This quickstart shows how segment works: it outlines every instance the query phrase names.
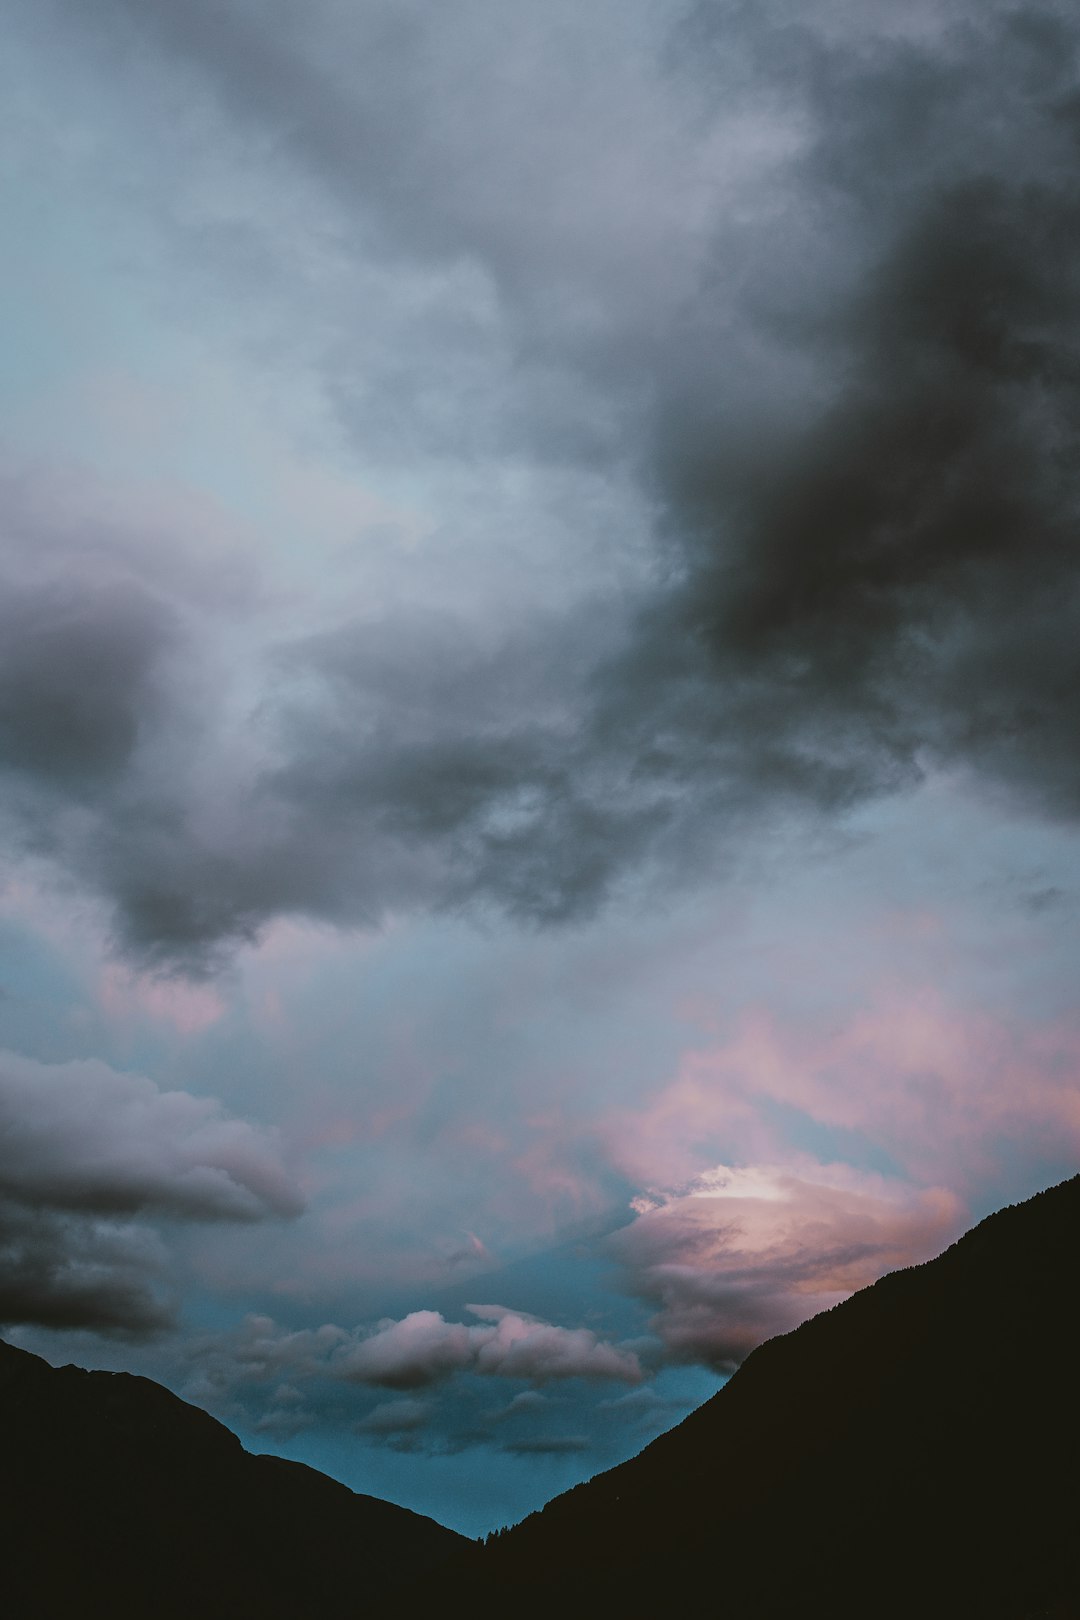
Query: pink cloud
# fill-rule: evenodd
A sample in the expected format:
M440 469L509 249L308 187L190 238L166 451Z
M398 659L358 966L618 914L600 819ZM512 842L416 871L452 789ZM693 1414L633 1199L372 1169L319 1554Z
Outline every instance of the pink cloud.
M497 1305L474 1305L465 1307L480 1325L448 1322L435 1310L415 1311L399 1321L383 1321L373 1334L360 1340L338 1359L338 1372L349 1380L402 1389L424 1387L459 1372L536 1381L565 1378L610 1379L635 1382L642 1377L637 1355L600 1340L590 1329L561 1327Z
M107 1016L115 1021L129 1022L138 1017L169 1023L183 1035L199 1034L225 1015L226 1005L221 993L209 983L183 979L169 979L137 974L113 964L102 970L99 992L100 1003Z
M931 1257L963 1226L963 1205L945 1189L910 1191L836 1167L797 1174L782 1168L756 1167L739 1170L718 1167L680 1192L637 1200L637 1219L608 1240L609 1252L622 1264L629 1289L658 1308L651 1324L672 1359L701 1362L729 1371L764 1339L788 1330L890 1270Z
M532 1117L526 1122L529 1134L525 1146L508 1161L512 1176L497 1210L511 1220L519 1216L526 1199L533 1227L555 1231L565 1223L577 1221L604 1208L608 1195L596 1175L581 1163L575 1148L575 1131L559 1114L542 1118Z
M729 1039L685 1053L674 1078L643 1110L612 1115L601 1128L613 1160L623 1172L643 1185L676 1186L719 1158L742 1163L784 1160L793 1146L767 1107L772 1102L803 1114L816 1125L855 1133L884 1152L916 1183L944 1182L973 1194L1000 1170L1000 1142L1007 1138L1014 1163L1080 1151L1080 1029L1065 1020L1043 1028L1007 1023L986 1012L949 1006L937 988L882 988L856 1013L826 1029L808 1019L784 1021L762 1009L749 1011Z
M966 1223L969 1205L999 1191L1003 1154L1013 1173L1037 1177L1042 1167L1080 1154L1080 1029L1065 1019L1038 1027L951 1005L936 987L881 985L855 1013L831 1023L752 1009L729 1035L685 1053L673 1078L643 1109L613 1113L598 1127L613 1164L643 1189L633 1202L638 1218L609 1241L630 1289L656 1307L653 1326L671 1356L733 1366L762 1338L788 1329L891 1269L931 1256ZM844 1166L815 1163L809 1149L833 1131L837 1157L885 1158L896 1168L891 1182Z

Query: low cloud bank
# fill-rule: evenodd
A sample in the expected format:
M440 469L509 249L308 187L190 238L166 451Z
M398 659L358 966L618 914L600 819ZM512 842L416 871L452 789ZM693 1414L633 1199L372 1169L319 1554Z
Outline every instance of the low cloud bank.
M325 1324L314 1330L288 1331L268 1316L250 1315L232 1331L195 1340L188 1353L202 1392L222 1396L243 1385L270 1385L286 1379L293 1384L318 1378L333 1382L407 1391L433 1387L461 1373L542 1383L578 1378L595 1381L639 1382L643 1372L636 1353L603 1340L590 1329L563 1327L499 1305L473 1305L465 1307L476 1323L449 1322L436 1310L418 1310L398 1320L385 1319L371 1328ZM422 1403L404 1400L390 1403L387 1411L418 1413Z

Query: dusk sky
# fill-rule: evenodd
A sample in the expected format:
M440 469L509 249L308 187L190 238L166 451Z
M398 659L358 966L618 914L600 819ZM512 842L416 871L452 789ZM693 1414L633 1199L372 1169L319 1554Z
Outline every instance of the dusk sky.
M252 1450L275 1450L476 1536L633 1453L716 1390L749 1349L884 1273L934 1255L976 1218L1076 1172L1080 1158L1080 1020L1076 994L1080 746L1080 25L1074 4L923 0L0 0L3 358L0 387L0 1334L54 1361L147 1373L228 1423ZM1015 1324L1002 1294L1002 1373Z

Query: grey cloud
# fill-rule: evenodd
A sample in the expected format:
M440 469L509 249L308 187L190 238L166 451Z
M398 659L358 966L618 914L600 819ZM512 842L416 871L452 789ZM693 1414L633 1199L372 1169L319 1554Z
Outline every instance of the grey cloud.
M48 1066L12 1053L1 1053L0 1066L0 1193L28 1205L105 1214L151 1211L191 1219L254 1220L298 1214L303 1204L295 1184L284 1168L272 1133L226 1115L217 1102L180 1091L163 1092L143 1076L121 1073L94 1059Z
M430 1403L420 1400L405 1398L381 1403L375 1406L358 1425L358 1430L363 1433L384 1436L411 1432L426 1425L430 1419L432 1410Z
M199 827L228 820L229 807L220 803L228 773L214 768L223 684L214 634L216 611L225 607L235 630L250 602L226 538L213 531L205 512L179 512L170 524L134 496L125 506L90 479L14 472L5 466L0 484L5 504L4 532L0 540L0 782L3 786L3 828L10 844L47 857L114 906L119 937L138 950L141 920L171 870L202 871L185 909L177 895L171 915L163 904L155 939L168 932L170 959L183 955L188 936L197 936L196 956L221 935L244 931L239 902L219 899L213 842ZM217 805L206 805L207 770L215 780ZM220 582L220 601L215 601L211 578ZM176 521L186 524L182 542L176 534Z
M328 1323L316 1329L286 1330L268 1316L248 1315L230 1332L192 1337L187 1355L194 1369L193 1398L222 1398L242 1384L267 1385L308 1380L326 1370L330 1356L349 1340L347 1331Z
M498 1306L471 1306L472 1322L455 1322L430 1309L348 1330L332 1324L294 1331L266 1316L249 1316L227 1332L195 1336L186 1343L180 1380L186 1396L218 1412L239 1415L265 1432L294 1433L300 1429L345 1424L367 1443L402 1452L428 1451L443 1455L478 1445L514 1450L519 1442L541 1437L529 1433L551 1410L569 1408L566 1427L589 1422L598 1410L594 1394L614 1384L637 1385L641 1370L635 1353L582 1328L568 1328ZM532 1385L505 1405L489 1409L480 1390L492 1378ZM566 1392L557 1399L537 1391L554 1383Z
M174 633L170 615L160 602L120 581L112 589L69 582L51 581L37 588L7 589L0 612L0 755L8 769L27 773L69 792L92 792L97 783L124 768L135 747L140 726L153 702L155 664Z
M664 262L653 219L632 208L645 189L661 214L671 208L671 187L682 182L665 164L681 124L654 57L666 31L663 15L641 0L584 14L567 0L557 0L543 17L489 0L468 0L451 15L422 5L376 0L352 8L315 3L301 20L291 8L194 0L180 11L165 0L108 0L88 31L97 48L119 63L134 56L142 69L155 45L167 63L195 70L237 120L274 133L279 148L381 234L380 247L429 259L472 257L513 297L529 296L536 320L550 303L553 315L578 320L580 338L589 335L584 309L566 306L566 288L610 273L609 295L671 275L671 243ZM605 316L599 299L592 319Z
M0 1324L33 1324L55 1329L84 1329L131 1338L152 1336L173 1324L177 1300L167 1286L165 1255L156 1234L135 1224L33 1207L0 1197Z
M700 212L711 181L710 155L689 146L682 95L672 95L658 57L667 27L663 11L639 0L586 12L564 0L540 13L474 0L450 12L414 5L311 6L302 22L289 8L256 7L238 0L219 6L109 0L93 20L67 0L56 0L70 27L81 30L100 69L119 72L128 92L139 97L148 74L166 73L172 95L197 108L207 91L246 144L252 128L291 184L301 175L316 197L333 199L352 256L365 271L373 260L421 267L428 276L400 321L388 288L381 295L399 338L390 351L371 336L363 308L345 303L317 357L343 419L364 446L391 447L388 419L408 449L416 449L416 424L457 453L496 447L532 455L541 439L560 458L594 460L618 453L626 411L647 391L655 328L679 305L693 275ZM582 390L583 372L619 384ZM275 276L273 249L258 256L266 278ZM217 242L209 231L199 249L214 252Z
M162 1092L141 1076L119 1073L93 1059L49 1066L8 1052L0 1055L0 1321L142 1336L171 1324L177 1308L166 1247L146 1218L247 1221L299 1212L299 1193L281 1162L271 1134L224 1115L218 1103L182 1092Z
M1 671L0 744L19 789L12 814L22 832L115 905L119 943L149 961L203 971L282 912L369 924L394 907L493 906L542 923L577 917L650 872L699 874L769 814L814 818L957 767L1051 815L1076 817L1077 654L1076 501L1080 289L1070 247L1080 225L1075 17L1058 4L894 9L721 5L602 11L586 21L479 3L451 13L419 7L313 8L300 30L289 8L113 3L83 26L117 24L106 48L213 85L224 118L271 133L265 164L287 162L336 199L348 254L364 264L381 253L451 276L430 294L449 320L461 263L495 289L482 318L492 373L521 405L520 439L541 481L567 453L550 404L575 396L603 429L587 456L656 520L656 558L636 583L548 617L513 614L496 638L463 618L390 611L247 654L259 695L227 736L224 696L191 702L206 644L163 587L63 598L54 584L19 609ZM459 398L438 368L448 352L434 327L434 355L408 350L403 388L437 393L449 418L489 411L495 467L504 400ZM349 361L325 361L326 388L348 415ZM353 313L342 305L336 318L345 353Z
M699 367L670 374L656 421L655 478L685 575L645 632L646 643L683 642L701 660L694 694L723 732L766 731L772 746L747 752L751 771L772 758L815 795L872 793L940 762L968 764L1055 811L1075 815L1076 632L1075 445L1078 410L1076 324L1079 284L1069 265L1080 212L1075 166L1076 27L1059 7L949 14L955 26L930 42L829 43L799 30L805 52L795 82L813 113L813 138L797 166L809 203L791 209L792 251L803 249L808 214L846 246L839 264L802 280L796 260L744 303L744 314L793 386L802 366L818 388L795 418L766 399L747 427L734 419L759 388L724 378L723 284L695 311Z
M190 1353L202 1376L223 1391L239 1381L263 1382L324 1377L339 1382L408 1391L434 1386L459 1373L541 1382L574 1378L635 1383L641 1374L636 1355L600 1339L590 1329L562 1327L500 1306L476 1305L467 1308L477 1323L450 1322L435 1310L417 1310L399 1320L387 1319L370 1328L345 1329L328 1323L317 1330L288 1331L267 1317L250 1316L233 1332L194 1341ZM411 1399L390 1404L394 1411L418 1410L421 1402Z
M479 897L522 915L552 920L593 909L632 852L647 845L657 813L647 791L618 796L629 775L626 761L606 749L593 750L582 717L582 690L591 680L591 661L611 631L591 608L561 620L524 625L484 646L484 634L447 619L354 626L289 650L289 663L306 676L305 697L287 718L290 737L272 790L322 831L321 846L338 850L329 870L347 871L358 827L366 832L359 847L382 848L380 864L400 893L448 905ZM376 879L368 890L378 900Z
M257 615L239 668L219 650L210 612L146 556L140 566L150 579L131 579L118 532L111 559L121 584L107 599L72 582L72 543L44 506L24 519L55 563L20 598L5 666L0 667L0 713L15 717L0 737L0 766L12 784L6 808L10 836L54 860L112 903L118 945L145 963L206 972L237 939L253 938L273 915L304 912L348 924L377 922L387 908L492 902L518 915L554 921L600 904L633 850L647 843L656 807L629 794L615 803L627 773L623 760L587 750L578 711L596 651L616 638L611 623L589 624L585 614L510 627L487 638L458 617L397 614L259 650ZM255 707L238 710L232 690L255 678Z

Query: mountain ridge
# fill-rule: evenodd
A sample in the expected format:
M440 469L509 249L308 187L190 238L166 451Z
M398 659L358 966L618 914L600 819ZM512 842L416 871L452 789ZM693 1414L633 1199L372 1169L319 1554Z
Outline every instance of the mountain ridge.
M984 1219L933 1260L897 1271L755 1350L721 1391L633 1458L556 1498L483 1548L408 1510L362 1495L300 1463L248 1454L232 1431L147 1378L50 1364L0 1340L0 1523L4 1528L4 1588L10 1612L25 1620L97 1615L289 1620L393 1606L405 1615L456 1602L483 1616L513 1607L516 1615L665 1612L713 1593L716 1607L740 1620L827 1615L833 1620L968 1617L997 1620L1075 1620L1080 1614L1080 1363L1075 1296L1080 1254L1080 1175Z
M707 1574L720 1581L734 1613L754 1618L794 1614L1080 1615L1076 1442L1080 1438L1074 1288L1080 1249L1080 1176L987 1217L933 1260L897 1271L755 1350L721 1391L634 1458L563 1494L485 1549L485 1580L494 1591L527 1590L536 1613L559 1594L565 1614L583 1613L598 1601L648 1605L691 1597ZM1008 1358L1008 1378L996 1371L1001 1356Z
M3 1527L3 1585L8 1612L22 1620L67 1620L68 1616L236 1617L248 1614L278 1620L322 1613L362 1613L366 1605L464 1545L464 1538L420 1514L356 1492L305 1464L245 1451L238 1437L207 1413L139 1375L54 1367L29 1352L0 1341L0 1407L5 1442L0 1450L0 1523Z

